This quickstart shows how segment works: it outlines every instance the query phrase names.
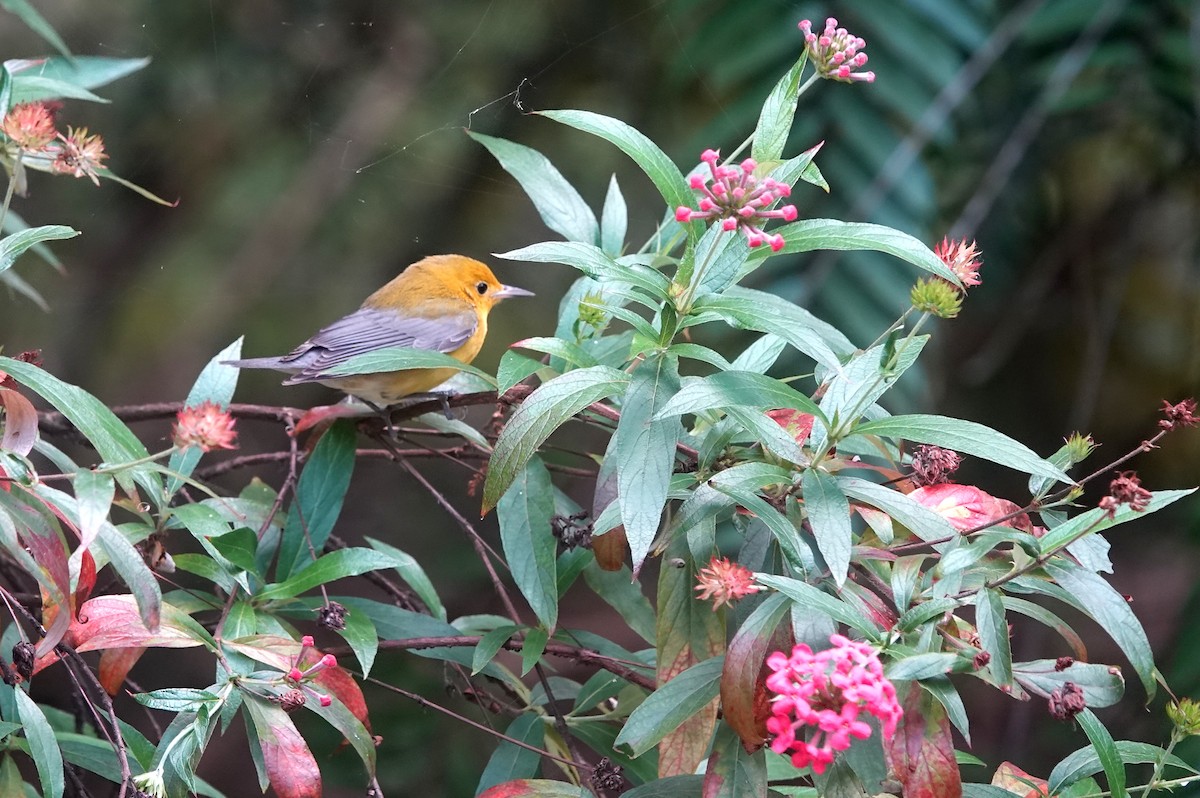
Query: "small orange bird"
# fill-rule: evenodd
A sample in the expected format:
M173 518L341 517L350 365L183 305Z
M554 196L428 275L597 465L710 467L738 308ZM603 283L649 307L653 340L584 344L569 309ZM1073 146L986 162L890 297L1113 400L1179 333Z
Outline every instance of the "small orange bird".
M438 255L425 258L407 267L402 273L367 298L360 309L328 325L286 355L229 361L225 363L243 368L268 368L292 374L283 385L316 382L335 387L381 409L409 395L428 391L455 375L453 368L428 368L345 376L329 375L331 370L358 355L395 347L406 347L443 352L466 364L475 359L486 337L488 314L496 303L508 297L534 295L529 291L500 283L485 263L460 255Z

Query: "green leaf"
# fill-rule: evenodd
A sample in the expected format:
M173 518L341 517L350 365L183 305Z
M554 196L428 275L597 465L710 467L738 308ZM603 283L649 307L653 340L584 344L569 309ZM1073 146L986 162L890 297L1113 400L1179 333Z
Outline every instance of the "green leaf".
M634 755L639 756L649 750L667 735L707 705L718 695L720 678L724 660L724 655L705 660L689 668L662 685L631 713L615 743L628 745Z
M491 459L484 490L483 509L485 513L496 505L499 499L512 483L539 446L562 424L589 405L621 391L628 382L628 375L618 370L603 365L572 371L546 382L527 397L512 415L500 434Z
M497 371L497 392L502 395L513 387L541 369L546 368L545 364L510 349L501 356Z
M856 477L840 476L836 478L842 491L850 498L880 509L899 522L923 540L934 540L957 537L958 532L945 518L893 488Z
M804 470L802 477L802 486L805 510L819 549L829 568L832 576L839 587L845 582L849 569L853 539L849 505L846 497L839 488L837 480L833 476L814 468Z
M726 371L688 382L657 414L658 418L686 414L693 414L701 411L732 406L742 406L762 409L793 408L813 415L827 425L827 420L821 410L811 399L776 379L758 373L746 371Z
M1111 517L1102 508L1094 508L1078 515L1048 531L1038 542L1041 553L1053 552L1061 548L1086 529L1091 534L1102 532L1114 526L1155 512L1196 491L1192 489L1160 491L1153 492L1151 500L1143 510L1136 511L1126 504L1121 505Z
M503 169L515 178L533 203L546 226L558 233L568 240L590 244L598 243L599 233L596 218L581 196L545 156L533 149L513 142L468 130L467 135L482 144L497 160Z
M980 639L981 647L992 656L988 666L995 681L1002 687L1011 685L1013 677L1012 669L1013 665L1008 626L1001 592L988 587L976 593L976 624Z
M393 558L397 564L395 568L399 575L417 595L425 605L431 615L443 621L447 618L446 610L432 582L416 559L402 550L368 536L363 539L373 548Z
M604 252L614 257L620 256L624 247L624 243L627 232L628 216L626 203L614 173L610 180L602 211L600 223L600 245Z
M42 794L48 798L62 798L64 791L64 768L62 756L51 727L40 707L22 689L14 688L13 693L18 716L24 727L24 733L41 782Z
M472 654L471 673L476 675L487 666L501 649L521 627L511 624L500 626L482 635Z
M653 644L655 637L655 614L653 608L638 582L633 579L627 566L618 571L607 571L600 569L593 559L586 567L583 573L585 580L594 593L616 610L627 625L647 643Z
M756 574L756 581L765 586L776 590L792 599L802 610L818 612L855 629L871 640L876 639L879 635L879 629L855 608L819 589L802 581L786 577L769 574Z
M50 23L26 0L0 0L0 7L14 14L29 28L66 57L70 59L71 53L66 44ZM7 110L7 104L0 106L0 111Z
M929 340L929 336L917 336L903 342L894 356L889 355L889 348L885 345L877 346L857 354L828 382L820 406L828 418L838 418L840 431L847 429L865 414L874 404L915 362Z
M954 671L961 662L961 658L957 654L940 652L929 652L903 657L888 664L885 670L885 674L891 681L914 680L925 680L944 676Z
M1048 699L1054 690L1062 688L1067 681L1082 689L1087 707L1104 707L1116 704L1123 697L1125 684L1119 669L1098 663L1076 662L1064 669L1060 669L1056 659L1043 659L1034 661L1013 663L1013 674L1016 681L1029 692Z
M754 752L748 752L737 735L727 725L722 725L717 732L706 768L703 794L704 798L742 798L767 794L767 774L765 748L760 747Z
M577 269L588 277L606 283L616 282L629 284L646 291L658 300L666 300L669 296L670 280L660 272L627 258L615 259L594 245L569 241L565 242L545 242L502 253L496 253L496 257L512 260L535 262L561 263Z
M558 620L557 561L557 541L551 529L551 522L554 511L553 487L549 472L537 456L533 456L497 503L497 510L502 546L514 580L540 621L549 629L554 630Z
M469 373L480 378L492 386L496 385L496 379L480 369L460 361L445 353L408 347L392 347L356 355L345 362L329 369L328 376L345 376L416 369L437 368L446 368Z
M737 503L754 514L768 528L783 552L785 558L794 569L803 570L805 559L803 552L804 547L793 521L752 490L742 485L724 483L714 479L710 482L711 486L721 493L735 499Z
M11 267L19 256L32 247L45 241L70 239L79 235L79 231L64 225L47 225L36 227L28 228L4 237L0 239L0 273Z
M235 390L240 370L221 361L240 359L243 338L239 337L210 360L198 376L186 399L185 406L191 408L208 401L227 409ZM173 495L183 485L183 480L191 475L202 455L201 447L191 446L181 451L177 450L172 453L168 466L169 470L179 475L169 475L166 488L168 495Z
M753 138L752 157L760 162L777 160L781 157L788 138L796 111L801 76L807 63L807 50L804 50L794 65L781 77L763 104Z
M545 629L539 628L531 628L526 632L521 651L522 667L522 676L528 674L538 662L544 652L549 637Z
M823 366L836 371L841 368L841 357L849 357L856 349L843 334L831 325L818 319L806 310L769 293L733 285L720 295L701 296L694 305L694 313L714 313L736 327L777 335L801 352Z
M695 798L701 795L703 777L696 775L681 775L657 780L637 787L622 794L622 798Z
M85 55L71 58L51 57L36 63L31 67L38 75L73 84L86 89L98 88L140 70L149 64L151 59L147 57L118 58Z
M971 738L967 713L961 697L953 683L949 678L943 676L923 679L920 683L921 687L937 700L947 715L950 721L962 735L967 744L971 745Z
M597 365L598 361L577 343L554 337L533 337L518 341L510 345L514 348L528 349L560 358L573 366L584 368ZM542 368L543 364L539 363L537 367Z
M493 752L481 776L475 792L476 797L493 786L515 779L533 777L539 772L540 755L536 752L504 740L500 743ZM524 713L516 717L504 732L506 738L539 748L544 747L545 727L541 716L533 713Z
M537 112L542 116L592 134L611 142L623 151L647 174L662 196L668 208L673 209L682 205L691 206L695 199L682 174L672 161L646 136L624 122L595 113L577 110L549 110ZM690 223L686 228L691 239L699 235L699 223Z
M294 498L289 509L278 555L277 578L287 579L312 561L314 552L321 552L340 513L355 463L356 427L350 420L342 419L331 425L320 439L305 465L296 486Z
M650 356L634 369L621 409L621 416L607 455L616 458L618 494L622 520L631 551L633 575L635 579L658 532L668 493L675 460L675 447L682 429L678 417L659 418L658 413L679 390L678 359L668 355Z
M241 569L257 575L257 564L256 559L258 544L258 539L254 530L245 527L241 527L219 536L208 538L211 545L228 561Z
M1100 576L1077 566L1050 562L1045 565L1046 572L1055 582L1069 593L1080 606L1112 637L1132 664L1147 693L1148 701L1156 694L1153 655L1147 636L1140 622L1130 608L1125 598Z
M17 103L25 103L53 99L75 99L106 104L110 102L88 90L72 83L39 75L16 74L12 80L12 102Z
M1112 798L1127 798L1125 768L1112 736L1105 727L1090 709L1086 708L1075 717L1088 737L1107 778Z
M0 355L0 371L5 371L20 383L34 391L58 410L87 438L107 464L116 464L149 458L149 452L128 427L122 422L100 401L79 387L62 381L37 366ZM115 479L129 493L134 493L133 481L145 489L151 501L160 502L163 496L162 485L155 473L140 468L133 471L132 481L128 470L117 471Z
M1048 779L1048 790L1050 795L1060 795L1064 789L1083 779L1100 772L1104 767L1093 745L1089 745L1075 751L1060 761L1053 769ZM1168 753L1160 747L1140 742L1119 740L1115 742L1115 748L1121 762L1128 764L1151 764L1160 762L1193 773L1200 772L1179 757Z
M287 580L268 586L257 594L258 599L268 600L294 597L314 587L339 579L381 569L397 567L397 562L387 554L366 548L347 548L330 552L292 574Z
M1068 483L1073 480L1060 469L1043 459L1023 444L982 424L943 416L914 414L895 416L862 423L853 428L853 434L874 435L918 443L932 444L984 459L1030 474L1045 476Z
M778 254L798 253L819 250L870 250L892 255L946 280L956 286L962 285L960 280L931 249L915 237L889 227L868 223L846 222L830 219L804 219L774 228L772 232L783 236L785 240L784 248ZM759 257L766 257L774 253L755 253Z

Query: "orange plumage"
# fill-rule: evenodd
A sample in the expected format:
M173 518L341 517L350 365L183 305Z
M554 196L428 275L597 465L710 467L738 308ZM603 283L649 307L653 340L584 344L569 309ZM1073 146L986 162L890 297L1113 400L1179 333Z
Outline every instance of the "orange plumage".
M452 368L430 368L345 376L332 375L328 372L358 355L394 347L405 347L443 352L464 363L470 363L479 352L486 337L488 314L497 302L508 297L533 295L527 290L501 284L484 263L461 255L429 256L407 267L402 273L367 298L358 310L327 326L286 355L233 361L227 363L244 368L268 368L291 374L284 385L313 382L332 386L382 408L408 395L429 391L455 374Z

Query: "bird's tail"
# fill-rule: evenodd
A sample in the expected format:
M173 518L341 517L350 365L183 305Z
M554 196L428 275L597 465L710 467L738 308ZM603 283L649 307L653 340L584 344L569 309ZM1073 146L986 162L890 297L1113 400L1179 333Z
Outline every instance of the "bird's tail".
M290 373L295 371L295 367L285 363L283 358L278 356L272 357L263 357L247 359L232 360L220 361L224 364L239 368L260 369L271 369Z

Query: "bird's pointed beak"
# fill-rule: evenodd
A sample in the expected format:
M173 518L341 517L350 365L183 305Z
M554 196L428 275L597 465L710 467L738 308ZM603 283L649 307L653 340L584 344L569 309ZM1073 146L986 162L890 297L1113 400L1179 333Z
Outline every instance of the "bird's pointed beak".
M494 292L493 296L498 299L525 296L534 296L535 294L531 291L514 286L502 285L500 289Z

